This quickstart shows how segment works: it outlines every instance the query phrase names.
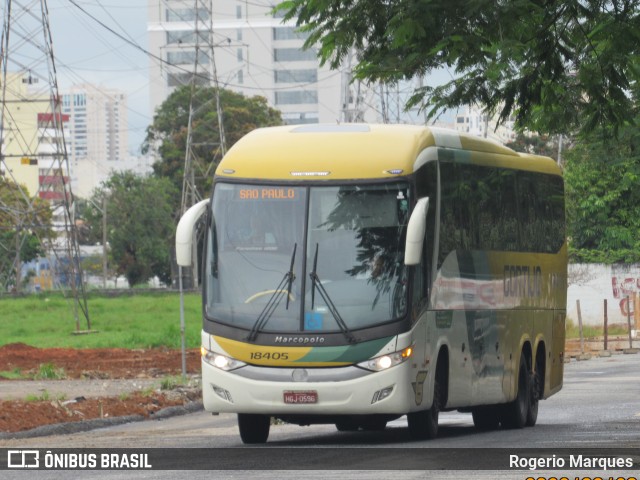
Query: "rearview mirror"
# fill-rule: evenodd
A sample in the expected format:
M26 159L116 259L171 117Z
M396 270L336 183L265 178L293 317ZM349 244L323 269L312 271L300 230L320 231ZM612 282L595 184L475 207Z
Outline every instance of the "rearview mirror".
M178 224L176 232L176 259L179 266L187 267L192 265L192 252L194 228L198 220L204 213L209 203L208 199L199 202L188 209L181 218Z
M423 246L426 230L426 215L429 203L429 198L425 197L418 200L409 220L407 229L404 265L419 265L421 261Z

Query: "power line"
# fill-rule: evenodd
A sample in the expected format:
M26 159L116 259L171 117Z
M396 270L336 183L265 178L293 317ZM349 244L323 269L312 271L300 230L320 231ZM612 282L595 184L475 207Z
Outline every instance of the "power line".
M68 1L101 26L128 44L132 46L137 50L147 55L162 64L184 73L194 74L193 70L182 66L178 63L171 62L153 53L134 41L127 38L122 35L93 15L77 3L76 0L70 0ZM317 84L320 80L313 82L309 82L305 84L297 84L294 86L265 88L261 87L253 87L244 85L229 83L224 84L240 89L266 91L264 90L272 91L289 90L299 88L302 86ZM201 80L206 81L210 79L207 76L196 72L195 76ZM215 43L215 47L228 48L229 47L222 44ZM247 64L254 65L257 69L262 67L252 62L246 61ZM265 7L266 5L251 3L255 6ZM327 79L339 73L335 73L326 77ZM266 69L270 72L274 72L274 69ZM229 37L224 36L224 40ZM250 26L251 30L254 27Z
M187 73L192 73L191 71L173 64L154 54L143 47L120 34L93 15L81 6L74 0L70 0L68 1L101 26L125 42L156 60L162 64L166 64L183 71ZM204 79L207 77L200 76Z

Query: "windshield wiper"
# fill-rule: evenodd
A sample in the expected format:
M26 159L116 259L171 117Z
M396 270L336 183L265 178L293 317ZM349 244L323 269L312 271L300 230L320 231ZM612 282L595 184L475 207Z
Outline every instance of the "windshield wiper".
M295 278L295 275L293 271L295 259L295 255L297 247L297 243L295 243L290 263L290 268L286 275L288 278L288 282L286 302L286 308L288 311L290 298L291 294L292 284Z
M287 297L286 306L288 310L291 293L292 284L295 279L295 275L293 271L295 259L295 255L297 247L297 243L295 243L290 263L290 269L284 275L282 279L274 291L254 323L250 332L247 338L248 341L253 342L265 326L277 308L282 298L282 294L286 292ZM285 285L287 285L287 290L284 290Z
M355 344L356 340L353 334L344 321L330 297L328 293L322 284L320 279L316 272L317 266L319 244L317 242L314 258L313 270L309 274L312 282L311 301L311 308L313 311L315 300L315 292L316 286L321 296L335 320L338 326L349 342Z

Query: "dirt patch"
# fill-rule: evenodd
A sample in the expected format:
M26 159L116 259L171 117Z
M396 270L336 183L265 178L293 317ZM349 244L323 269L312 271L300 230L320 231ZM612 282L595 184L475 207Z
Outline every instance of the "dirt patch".
M580 339L576 338L566 339L565 346L565 357L567 358L580 356L583 353L597 354L603 350L604 350L604 337L592 337L590 338L585 338L583 344L583 351L581 347ZM628 336L609 336L607 344L607 350L614 352L621 352L630 347L629 343ZM634 339L632 343L636 347L640 344L640 340Z
M181 374L181 352L168 349L140 349L136 350L118 349L82 349L52 348L42 349L22 344L9 344L0 347L0 372L18 372L25 377L32 377L38 374L41 366L49 364L59 370L59 374L65 378L133 378L158 377ZM200 371L200 355L198 349L189 349L186 356L187 373L195 373Z
M118 397L106 397L86 399L82 397L73 400L35 401L8 401L0 402L0 432L16 432L26 430L45 425L86 420L98 418L111 418L129 415L141 415L149 419L161 409L172 406L180 406L199 398L199 392L192 391L176 393L172 391L167 393L161 392L154 392L144 393L136 392Z
M123 392L116 396L66 398L64 394L49 395L46 390L41 395L29 399L0 401L0 432L16 432L54 423L71 422L100 418L110 418L127 415L141 415L151 419L156 412L166 407L183 405L200 399L200 389L191 387L173 387L171 377L181 375L181 352L167 349L132 350L120 349L65 349L61 348L41 349L22 344L11 344L0 347L0 372L10 372L24 379L19 382L32 382L32 378L48 379L42 375L51 374L54 378L96 380L115 379L168 378L164 390L150 388L142 391ZM192 376L200 372L200 358L198 350L190 350L187 354L187 373ZM9 381L0 377L0 382ZM52 378L51 383L58 381Z
M167 407L184 405L201 399L201 393L198 387L185 388L181 387L164 390L148 387L141 390L140 383L159 385L164 377L180 376L182 367L180 351L165 349L128 350L124 349L94 349L38 348L22 344L8 344L0 347L0 382L11 382L2 377L2 373L21 376L20 385L26 384L33 385L45 382L48 387L38 388L38 394L29 400L25 398L0 401L0 432L17 432L55 423L74 422L99 418L111 418L129 415L141 415L150 419L160 410ZM102 394L102 388L94 388L97 380L120 380L131 379L130 390L118 383L118 395ZM200 370L200 355L198 349L192 349L187 352L186 362L188 375L198 377ZM48 372L55 378L86 381L88 387L79 389L87 396L76 397L78 390L77 381L73 387L66 387L64 382L42 376ZM579 340L567 340L566 351L567 358L580 351ZM599 342L585 341L585 351L595 351L603 349ZM612 338L608 347L615 349L622 340L618 338ZM113 382L107 382L111 386L104 391L113 391ZM70 391L68 395L59 392ZM152 382L146 379L159 379ZM30 379L38 379L37 383ZM93 394L98 389L98 395Z

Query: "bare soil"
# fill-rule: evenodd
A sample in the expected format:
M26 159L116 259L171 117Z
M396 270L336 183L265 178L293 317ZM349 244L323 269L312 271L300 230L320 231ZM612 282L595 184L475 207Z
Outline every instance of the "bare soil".
M7 400L0 399L0 432L17 432L48 424L132 415L142 415L149 418L165 407L183 405L200 399L199 388L180 388L168 390L148 389L140 390L140 383L150 384L149 380L181 375L181 355L179 351L167 349L130 350L124 349L78 349L52 348L42 349L22 344L10 344L0 347L0 372L18 372L24 380L18 381L24 386L30 382L34 384L43 380L37 376L43 370L41 366L50 364L49 369L54 371L59 378L67 380L73 379L87 382L87 391L100 393L67 398L58 394L48 396L46 390L36 400L24 398ZM187 351L187 373L194 376L200 372L200 356L197 348ZM107 395L104 389L89 388L91 383L112 381L119 379L119 395ZM570 358L580 353L579 339L567 340L566 357ZM596 352L602 349L601 342L588 340L585 344L585 351ZM617 337L610 344L610 348L616 349L627 344ZM131 388L122 387L122 379L131 381ZM16 382L0 376L0 382ZM53 382L64 383L59 380L46 380L50 386ZM60 389L50 388L51 392Z
M0 372L19 372L24 379L19 382L31 382L43 372L42 365L49 365L46 370L55 372L56 377L67 379L85 379L88 383L96 380L165 378L181 374L181 355L179 351L164 349L134 350L120 349L75 349L57 348L41 349L22 344L10 344L0 347ZM99 418L105 418L129 415L142 415L148 418L165 407L181 405L200 399L200 391L193 388L135 390L132 385L131 392L123 392L116 396L109 396L65 398L61 395L50 399L45 392L35 399L16 399L0 401L0 432L16 432L50 424ZM196 375L200 370L200 358L198 350L187 351L187 373ZM0 382L9 381L0 377Z

